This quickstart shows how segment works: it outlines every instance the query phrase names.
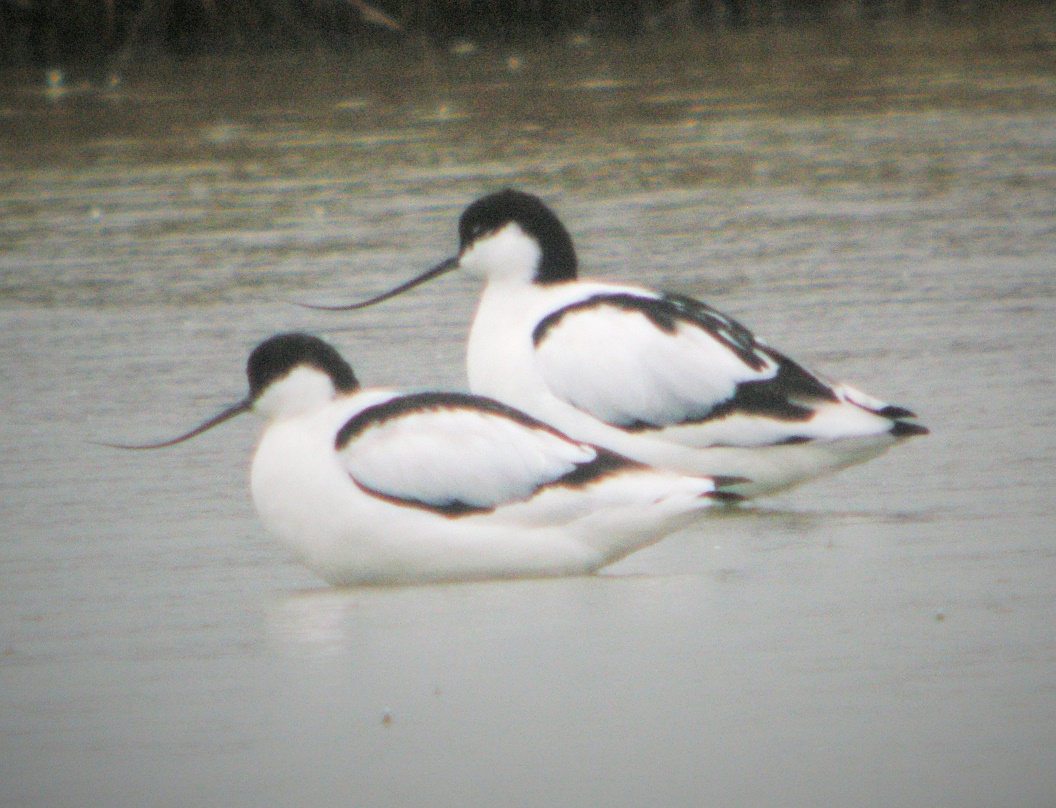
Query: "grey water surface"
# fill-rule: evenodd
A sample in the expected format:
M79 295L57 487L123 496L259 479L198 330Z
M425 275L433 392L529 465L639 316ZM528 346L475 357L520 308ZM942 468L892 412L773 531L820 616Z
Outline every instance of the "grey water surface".
M0 76L0 805L7 806L916 806L920 808L1056 805L1056 63L1046 50L966 46L927 30L899 46L857 49L840 40L729 39L481 50L461 57L437 51L164 62L136 66L117 87L73 75L58 92L27 72ZM585 273L691 293L723 309L802 362L915 411L933 431L862 467L706 520L591 577L399 588L332 590L287 558L255 521L246 476L259 423L248 417L166 452L122 453L91 442L168 438L244 395L247 351L275 331L309 329L335 342L367 384L464 389L463 346L478 287L454 275L360 314L301 310L291 302L345 303L382 290L454 253L458 212L478 195L509 184L544 195L575 234Z

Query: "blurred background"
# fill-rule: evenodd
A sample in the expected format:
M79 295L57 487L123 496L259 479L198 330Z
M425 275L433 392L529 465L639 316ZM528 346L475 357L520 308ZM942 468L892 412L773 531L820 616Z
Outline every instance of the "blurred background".
M7 65L27 64L43 67L80 63L113 70L139 51L187 54L226 53L234 49L270 49L293 50L315 47L344 51L369 46L422 41L463 50L478 44L505 44L585 38L592 35L629 36L660 32L698 33L757 28L925 21L972 25L1004 21L1047 8L1044 0L761 0L515 0L225 0L5 0L0 6L0 58ZM1048 47L1048 31L1035 31L1036 46Z

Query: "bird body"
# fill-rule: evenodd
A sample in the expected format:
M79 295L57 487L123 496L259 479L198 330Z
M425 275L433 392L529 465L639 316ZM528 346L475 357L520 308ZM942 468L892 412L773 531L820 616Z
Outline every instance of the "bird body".
M478 398L453 396L422 403L394 392L366 391L338 399L300 417L274 420L265 431L253 461L250 486L262 523L303 563L332 584L402 583L506 577L580 574L590 572L685 525L712 502L713 480L656 471L622 459L612 460L613 470L581 484L562 484L560 479L599 459L599 451L543 428L514 420L496 410L478 408ZM358 417L367 424L355 438L337 449L338 434ZM412 405L394 419L378 418L382 408L407 401Z
M647 464L691 474L722 474L747 478L732 489L748 497L767 495L875 457L905 438L928 433L909 410L882 402L847 384L830 382L756 338L745 325L688 296L581 279L572 239L556 215L538 197L509 189L475 200L459 218L459 255L380 296L351 306L323 307L338 310L361 308L395 296L457 267L483 278L484 286L466 348L469 389L527 412L577 440L589 442Z
M748 346L757 366L750 365L707 330L684 320L671 332L658 327L641 309L650 305L663 309L667 298L646 289L587 281L516 286L488 281L482 294L466 348L470 390L511 404L581 440L600 445L647 464L690 474L742 476L747 481L731 489L750 497L771 494L880 455L900 441L892 419L880 413L888 406L847 385L831 385L751 337ZM753 408L742 403L721 413L722 405L736 398L739 385L772 386L773 391ZM796 391L781 391L781 371L805 388L797 406ZM725 317L743 335L749 332ZM541 331L540 323L557 323Z
M413 583L505 577L567 575L591 572L684 526L713 504L738 498L718 490L715 479L654 469L591 444L573 440L534 418L488 398L460 393L415 393L359 388L351 369L330 346L306 334L286 334L267 340L252 353L249 364L250 396L179 439L137 448L158 448L196 435L233 415L252 410L268 420L252 462L251 487L254 503L264 525L297 559L333 585Z

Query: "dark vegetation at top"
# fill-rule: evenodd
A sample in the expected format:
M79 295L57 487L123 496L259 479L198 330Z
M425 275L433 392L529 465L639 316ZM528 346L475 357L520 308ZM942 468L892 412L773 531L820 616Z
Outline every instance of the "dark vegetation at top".
M631 36L660 31L806 25L825 22L931 18L961 21L991 19L996 15L1016 13L1015 6L1042 5L1044 0L1009 2L1002 0L0 0L0 65L55 67L75 61L104 68L152 53L188 54L323 47L339 51L410 41L445 45L461 39L482 43L503 43L588 35Z

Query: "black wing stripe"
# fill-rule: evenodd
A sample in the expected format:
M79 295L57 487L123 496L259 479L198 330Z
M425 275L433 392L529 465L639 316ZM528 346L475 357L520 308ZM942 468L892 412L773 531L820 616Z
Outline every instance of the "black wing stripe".
M628 293L602 293L569 305L555 311L543 318L534 329L532 336L534 346L538 347L548 334L565 316L578 312L608 306L644 315L660 330L673 334L680 322L689 323L704 330L733 352L747 365L757 371L765 367L766 361L759 353L760 347L750 330L731 318L692 298L683 295L669 294L657 298L640 296Z
M335 441L336 448L340 450L369 428L409 414L440 410L466 409L505 417L529 428L540 429L561 437L566 437L561 432L521 411L486 397L456 392L427 392L400 396L365 409L349 420L338 432Z
M406 498L388 494L366 486L350 474L349 476L352 480L361 490L370 495L395 505L405 507L413 507L452 518L456 518L469 515L492 512L495 508L468 504L456 499L440 504L433 503L413 498Z

